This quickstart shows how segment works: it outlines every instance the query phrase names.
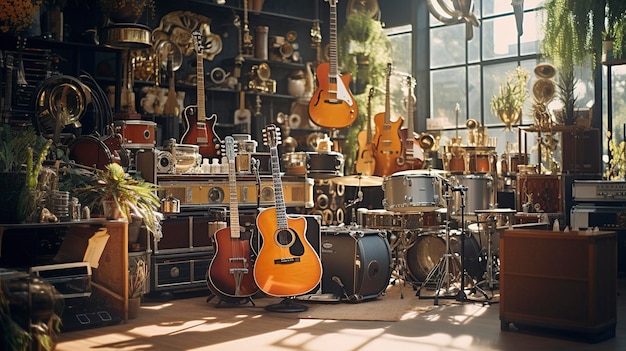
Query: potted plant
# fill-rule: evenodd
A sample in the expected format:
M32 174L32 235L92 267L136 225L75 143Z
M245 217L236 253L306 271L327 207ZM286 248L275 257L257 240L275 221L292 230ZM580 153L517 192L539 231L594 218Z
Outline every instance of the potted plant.
M125 218L131 223L134 216L142 219L147 231L159 238L161 237L161 223L162 215L159 211L160 201L156 193L159 187L142 179L137 179L126 173L119 164L112 163L105 166L104 170L96 170L91 178L90 185L74 190L80 197L82 203L86 204L93 209L101 209L102 214L109 219Z
M513 124L519 123L521 116L523 105L529 96L527 86L530 75L527 69L519 65L516 70L507 74L506 82L501 85L497 94L493 96L490 102L491 109L502 122L505 123L505 129L510 131Z
M146 290L146 284L148 280L149 272L148 264L142 257L134 258L134 264L130 266L129 273L129 290L128 294L129 300L129 318L133 319L137 317L141 299Z

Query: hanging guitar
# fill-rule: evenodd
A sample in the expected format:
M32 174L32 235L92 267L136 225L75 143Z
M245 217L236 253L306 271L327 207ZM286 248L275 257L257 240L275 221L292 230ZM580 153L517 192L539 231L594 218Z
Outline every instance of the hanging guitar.
M307 223L304 217L287 217L283 193L280 169L280 163L277 146L280 142L280 130L275 125L269 124L264 130L264 136L265 144L270 148L271 164L275 201L275 206L262 210L256 220L258 229L262 239L262 245L254 266L254 278L259 288L266 294L281 297L286 297L302 295L314 289L321 279L322 275L322 268L320 259L305 236Z
M385 103L385 111L375 115L375 120L376 132L374 138L374 156L376 161L374 174L377 176L385 177L403 169L404 161L402 147L402 143L399 132L403 122L402 116L395 121L391 121L390 90L390 78L392 71L392 66L390 62L387 67L386 76Z
M165 103L163 109L163 114L167 116L172 116L179 117L179 107L177 99L177 94L175 90L175 73L173 67L173 52L170 51L167 56L167 69L169 78L168 89L168 95Z
M369 91L367 109L367 122L366 130L359 132L357 139L359 147L357 157L355 163L355 169L356 173L366 176L370 176L374 175L375 169L375 160L373 152L374 152L372 143L373 139L371 116L371 101L374 95L375 88L371 87Z
M215 252L207 272L207 286L216 295L226 299L233 298L244 298L254 295L258 290L252 272L250 240L241 236L241 228L239 222L238 201L235 168L235 142L232 136L226 136L224 142L225 152L228 163L230 226L219 230L214 234L215 246Z
M205 106L204 69L202 35L199 31L194 31L192 37L196 52L197 86L197 105L187 106L184 110L184 121L185 129L181 138L182 142L186 144L193 144L199 146L199 152L203 157L212 158L220 154L219 145L221 141L214 131L214 127L217 122L217 115L213 114L208 118L206 117Z
M407 128L401 128L400 133L400 137L402 141L402 147L404 163L403 169L408 170L422 169L424 162L424 156L423 151L419 145L419 135L416 135L414 131L414 117L415 95L412 93L415 86L415 81L412 76L408 75L406 82L408 91L406 99L407 107Z
M349 84L351 79L351 74L340 75L338 71L337 54L337 38L336 0L328 0L330 7L330 41L329 50L330 62L324 62L318 65L316 69L317 79L318 86L309 103L309 114L312 121L317 125L321 127L334 129L348 127L355 121L358 114L357 104L349 88Z

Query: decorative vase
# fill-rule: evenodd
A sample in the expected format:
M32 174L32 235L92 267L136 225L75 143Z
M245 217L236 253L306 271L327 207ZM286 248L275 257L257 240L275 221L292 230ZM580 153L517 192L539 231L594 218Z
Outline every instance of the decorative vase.
M521 118L521 111L514 111L513 113L509 113L506 111L500 110L502 111L498 111L497 116L501 122L502 121L505 125L505 131L512 131L512 125L517 124L518 124Z
M613 54L613 44L614 44L613 40L604 40L602 43L602 62L605 62L610 61L614 59Z

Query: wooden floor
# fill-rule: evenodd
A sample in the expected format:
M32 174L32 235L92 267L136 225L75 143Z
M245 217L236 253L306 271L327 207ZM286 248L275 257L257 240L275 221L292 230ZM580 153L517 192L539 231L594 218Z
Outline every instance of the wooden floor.
M588 343L571 335L559 335L539 330L515 330L504 332L500 331L499 304L485 305L469 302L450 305L440 304L431 311L396 322L370 322L298 319L291 313L267 312L260 303L255 306L249 304L233 307L217 308L214 303L207 303L205 295L167 301L147 301L143 303L138 318L118 325L61 333L57 347L59 351L94 350L282 350L331 350L335 351L370 350L374 351L387 350L453 351L470 350L482 351L497 350L561 350L566 351L589 350L616 351L626 349L626 281L620 277L617 301L618 308L617 337L598 343ZM367 309L367 302L362 302L363 309ZM412 295L404 298L419 299Z

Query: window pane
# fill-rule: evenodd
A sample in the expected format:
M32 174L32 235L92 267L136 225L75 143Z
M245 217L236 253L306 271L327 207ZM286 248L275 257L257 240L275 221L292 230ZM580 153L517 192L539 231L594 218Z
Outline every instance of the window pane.
M483 31L483 60L488 60L514 56L518 54L517 45L518 36L514 18L512 15L498 18L486 20L482 21Z
M465 68L452 68L431 72L431 118L427 121L428 129L455 128L457 121L456 113L455 109L457 104L459 105L458 125L464 125L467 115L464 107L466 99L465 78Z
M465 64L465 24L459 25L445 26L431 29L430 34L430 67L434 68L453 65Z
M483 8L483 17L487 17L489 16L512 12L513 8L511 4L512 1L494 0L482 0ZM524 10L529 10L537 8L543 6L545 0L524 0L523 6ZM478 2L475 3L478 9L479 4Z
M468 117L479 121L482 125L483 121L482 116L481 93L481 80L482 82L481 74L480 65L473 65L468 67L469 79L468 93L469 105L469 110Z
M539 53L539 41L543 39L544 34L542 29L543 23L543 11L535 11L533 12L525 13L523 24L523 34L520 38L521 44L521 55L535 54Z

